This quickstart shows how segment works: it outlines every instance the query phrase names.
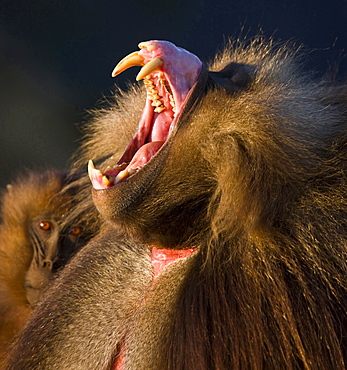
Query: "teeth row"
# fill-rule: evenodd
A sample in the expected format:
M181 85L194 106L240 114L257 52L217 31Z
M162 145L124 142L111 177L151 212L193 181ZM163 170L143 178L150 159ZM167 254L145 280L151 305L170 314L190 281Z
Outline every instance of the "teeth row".
M153 110L158 113L159 113L165 110L166 108L162 99L161 100L162 97L158 94L158 90L155 88L155 84L153 82L150 78L152 76L148 75L144 78L144 82L147 92L148 97L152 101L151 105L156 108ZM165 79L163 79L163 75L160 71L160 73L158 73L159 82L164 86L168 93L169 94L170 104L172 107L172 109L175 113L175 102L169 85Z
M127 178L128 178L136 173L143 168L143 166L139 166L134 169L130 168L130 169L126 168L128 164L129 163L124 163L117 165L116 164L113 168L111 167L107 167L110 169L118 169L125 168L117 174L118 175L114 177L109 174L101 172L101 171L96 169L92 160L89 160L88 165L88 171L89 177L92 182L95 177L95 176L100 177L103 184L107 186L112 186ZM96 171L96 176L95 174Z
M152 100L151 106L155 107L154 112L160 113L166 109L166 108L162 99L161 100L162 97L157 93L159 93L149 75L145 77L144 82L147 92L147 94L150 100Z
M114 177L108 174L104 174L102 178L102 180L103 184L108 186L117 184L126 178L128 178L139 171L142 167L141 168L140 166L135 169L125 169L122 171L118 173L116 177Z
M128 166L130 162L124 162L120 164L117 164L111 167L112 166L107 166L107 167L104 172L110 171L113 170L123 170Z

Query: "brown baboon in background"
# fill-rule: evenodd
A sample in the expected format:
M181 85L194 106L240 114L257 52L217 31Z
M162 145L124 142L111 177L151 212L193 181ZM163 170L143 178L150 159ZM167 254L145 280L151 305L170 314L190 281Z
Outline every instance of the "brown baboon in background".
M65 173L54 170L41 171L43 172L28 171L20 176L3 192L1 201L0 250L0 361L4 355L4 351L10 342L23 326L41 297L44 290L54 275L92 236L92 226L82 219L75 223L67 222L67 217L71 209L76 206L74 198L78 189L72 185L73 179ZM71 186L65 191L61 190L66 186Z
M278 369L344 369L347 362L347 236L347 186L346 177L347 87L312 80L301 71L296 49L257 38L248 43L231 43L207 69L197 57L167 42L155 41L140 43L141 51L132 53L117 65L114 75L133 65L143 66L136 79L143 79L147 89L135 87L126 94L120 94L109 110L97 113L91 125L78 165L91 158L89 172L93 187L93 199L99 211L108 222L108 228L78 253L56 281L22 333L11 354L8 369L125 369L142 370ZM128 130L134 130L139 125L132 139ZM145 108L141 113L146 94Z

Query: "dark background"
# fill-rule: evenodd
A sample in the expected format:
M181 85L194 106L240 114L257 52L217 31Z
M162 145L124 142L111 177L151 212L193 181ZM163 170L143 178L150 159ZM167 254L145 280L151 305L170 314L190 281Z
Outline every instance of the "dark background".
M336 70L339 62L338 78L346 75L345 49L347 45L347 0L177 0L173 1L147 0L50 0L0 0L0 186L2 187L24 167L66 167L81 135L77 127L85 118L85 111L93 107L104 95L108 96L115 82L124 87L125 80L134 80L137 71L130 70L116 79L109 77L113 67L122 57L136 50L138 42L153 39L166 39L195 53L204 61L212 58L216 49L220 49L228 36L238 37L242 29L251 36L262 30L264 34L282 40L290 39L304 44L310 51L307 61L308 66L322 74L328 69Z

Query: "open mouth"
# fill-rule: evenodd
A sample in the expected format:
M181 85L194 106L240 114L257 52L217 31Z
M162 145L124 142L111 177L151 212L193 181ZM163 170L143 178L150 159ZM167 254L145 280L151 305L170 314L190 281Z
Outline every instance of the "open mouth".
M135 79L144 81L147 94L146 101L136 132L124 153L114 166L108 167L103 171L96 169L91 159L88 165L89 176L94 189L106 189L126 180L138 172L155 156L165 143L176 126L178 119L192 88L198 79L202 66L200 59L193 54L166 41L153 40L139 43L140 51L131 53L120 61L112 72L113 77L133 66L138 66L142 67Z

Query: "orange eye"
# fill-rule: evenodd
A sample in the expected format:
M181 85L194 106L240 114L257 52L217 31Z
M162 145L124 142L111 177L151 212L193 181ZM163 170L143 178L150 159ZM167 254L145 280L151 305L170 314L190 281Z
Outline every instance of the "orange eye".
M79 235L81 232L82 231L80 227L72 227L69 232L71 235Z
M48 231L52 229L52 224L50 222L46 221L41 221L39 224L39 228L43 230Z

